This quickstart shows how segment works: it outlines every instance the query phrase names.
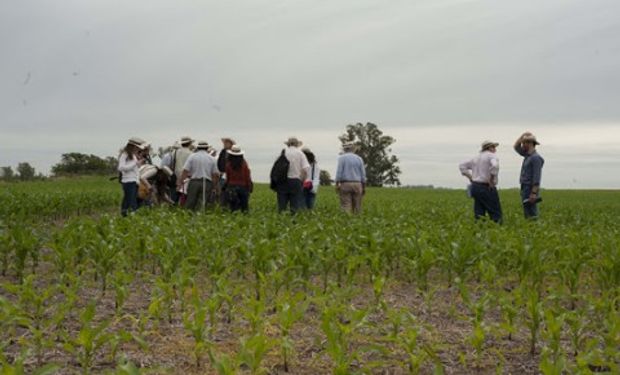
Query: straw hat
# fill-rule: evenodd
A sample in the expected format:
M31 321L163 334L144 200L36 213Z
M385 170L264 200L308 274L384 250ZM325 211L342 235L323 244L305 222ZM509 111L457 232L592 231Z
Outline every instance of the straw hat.
M294 137L289 137L287 141L285 142L284 142L287 146L291 146L300 147L303 143L298 138Z
M188 136L185 136L181 138L179 143L183 146L193 143L195 140Z
M343 150L353 150L357 148L357 144L355 142L351 141L347 142L342 145Z
M244 151L236 144L232 146L230 150L227 151L227 154L230 155L235 156L239 156L244 155Z
M207 150L208 150L210 146L209 146L208 142L204 141L199 141L196 146L196 149Z
M530 142L534 144L534 145L538 145L540 144L537 140L536 136L532 135L534 134L528 134L530 135L525 135L522 139L522 141L523 143Z
M144 149L144 145L146 144L146 141L141 138L137 137L130 137L127 143L136 147L137 147L142 150Z
M482 151L486 150L492 147L496 147L500 144L499 143L488 140L486 140L482 143L481 147Z

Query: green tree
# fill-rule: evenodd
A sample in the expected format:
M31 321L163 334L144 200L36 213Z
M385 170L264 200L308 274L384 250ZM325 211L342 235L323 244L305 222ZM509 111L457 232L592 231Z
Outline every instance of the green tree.
M323 186L331 186L333 182L333 181L329 172L325 170L320 170L320 177L319 175L320 185Z
M15 173L12 168L11 166L5 166L0 169L0 175L2 179L2 180L9 181L14 179L15 177Z
M17 170L19 174L19 178L22 180L30 180L34 179L35 175L35 169L30 164L26 162L18 163Z
M52 173L57 176L60 175L97 175L112 174L116 173L117 160L113 157L108 157L104 159L92 154L91 155L79 153L66 153L62 155L61 161L52 167Z
M353 125L347 125L345 133L338 137L342 144L349 142L355 142L358 148L356 152L364 161L366 165L367 185L372 186L395 185L400 186L401 183L398 177L401 173L400 167L396 164L400 161L395 155L390 155L393 150L389 147L397 141L393 137L386 135L373 123L358 123Z

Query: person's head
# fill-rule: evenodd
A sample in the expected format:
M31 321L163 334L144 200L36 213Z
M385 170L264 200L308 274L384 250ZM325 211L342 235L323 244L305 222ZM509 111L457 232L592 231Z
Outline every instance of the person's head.
M194 142L194 141L191 137L187 136L183 136L185 137L182 137L179 143L180 143L181 147L188 148L190 148Z
M286 142L283 142L289 147L301 147L303 143L298 138L294 137L290 137Z
M227 151L227 158L231 165L234 170L239 170L241 167L243 163L244 157L244 151L237 145L233 145L230 150Z
M231 149L235 143L236 142L232 139L227 137L221 139L222 143L224 149L227 150Z
M303 148L302 151L305 154L308 161L311 164L315 163L316 161L315 155L313 153L309 148Z
M528 152L532 152L536 147L539 143L536 137L532 134L528 134L530 135L525 135L522 139L522 141L521 146L524 151Z
M199 141L196 146L196 151L203 151L208 152L208 151L210 147L207 141Z
M138 137L131 137L128 141L124 149L122 150L131 158L132 158L136 155L140 154L141 150L142 152L146 143L144 140Z
M500 143L489 141L488 140L483 142L481 147L481 151L488 151L494 153L496 152L496 149L499 144Z
M356 151L357 150L357 146L355 142L350 141L343 144L342 147L344 153L352 153Z

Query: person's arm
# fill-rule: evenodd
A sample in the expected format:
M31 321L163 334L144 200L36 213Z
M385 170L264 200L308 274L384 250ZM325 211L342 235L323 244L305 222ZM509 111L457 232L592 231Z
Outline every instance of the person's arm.
M468 178L470 182L474 179L473 178L471 171L473 167L473 159L466 161L459 164L459 169L462 175Z
M516 140L514 145L513 146L514 150L520 155L522 156L526 156L526 152L523 150L522 145L523 139L524 137L533 134L530 132L525 132Z
M179 187L183 186L185 180L190 177L190 173L189 170L185 169L183 169L181 176L182 177L178 180L177 181L177 187Z
M362 187L362 193L365 194L366 190L366 171L364 163L362 158L360 156L359 161L360 159L361 169L361 173L362 181L361 179Z
M134 158L129 159L127 155L128 154L122 154L119 158L118 171L121 172L128 172L132 170L137 166L139 166L139 162L137 156L132 157Z
M542 159L539 157L535 157L531 159L532 167L532 185L530 194L529 199L530 203L535 203L536 199L537 199L540 187L541 178L542 172Z
M244 161L244 165L245 175L246 179L247 189L249 193L252 193L253 189L253 183L251 177L251 170L250 170L248 165Z
M496 186L498 181L499 167L499 160L496 156L492 156L490 160L490 166L491 164L490 171L490 179L489 183L491 187L495 187Z

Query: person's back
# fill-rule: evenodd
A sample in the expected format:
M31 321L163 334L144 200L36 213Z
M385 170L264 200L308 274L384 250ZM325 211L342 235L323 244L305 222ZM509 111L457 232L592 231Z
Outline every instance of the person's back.
M175 160L174 171L178 179L180 179L183 171L183 168L186 162L190 155L192 155L192 151L187 147L182 147L175 151L173 158Z
M300 179L305 178L304 174L304 170L309 169L309 164L305 155L298 147L289 146L285 150L285 156L289 161L289 169L287 175L288 179Z
M336 182L365 182L365 169L363 159L359 156L351 152L346 152L338 157L338 164L336 176Z

